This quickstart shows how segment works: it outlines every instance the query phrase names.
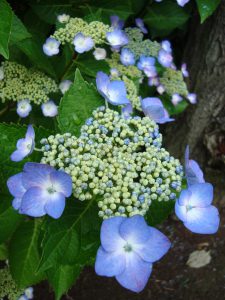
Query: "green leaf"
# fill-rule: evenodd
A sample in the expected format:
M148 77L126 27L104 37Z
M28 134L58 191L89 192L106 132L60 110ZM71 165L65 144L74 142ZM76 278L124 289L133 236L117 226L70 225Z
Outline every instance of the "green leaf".
M98 217L97 210L96 200L84 201L85 202L70 200L74 202L68 203L65 211L62 217L58 220L48 219L45 229L45 235L42 244L43 251L41 261L39 266L39 270L44 271L56 265L69 264L78 264L82 266L88 263L92 263L93 255L95 256L97 248L99 244L98 239L100 227L100 218Z
M77 264L73 265L62 265L58 266L58 265L52 268L47 271L47 278L50 284L53 288L56 296L56 300L60 300L62 295L68 291L70 287L74 284L80 273L81 269L81 267Z
M196 0L197 4L201 19L201 23L203 23L209 16L213 14L213 13L216 9L220 3L222 1L220 0Z
M6 260L8 257L8 250L5 244L0 244L0 262L2 260Z
M40 259L38 249L38 239L40 230L41 222L39 218L34 221L30 220L25 222L21 224L13 235L9 245L9 264L11 273L18 286L22 288L35 284L44 279L44 274L40 272L36 273L37 268Z
M160 3L155 3L150 6L147 10L147 12L144 17L144 21L149 27L150 32L151 32L156 36L162 36L167 35L175 29L180 27L188 20L189 16L189 14L182 8L175 3L175 1L164 1Z
M10 44L16 44L18 42L28 38L31 38L31 35L26 28L19 18L14 14L13 13L12 26L12 27L10 39Z
M9 49L8 49L11 31L13 17L13 13L10 6L8 4L5 0L0 0L0 54L2 54L7 60L9 57Z
M84 123L86 119L90 117L94 109L95 109L103 104L103 98L99 94L93 85L89 84L85 81L81 75L80 71L77 69L75 74L75 78L74 82L67 93L62 97L59 107L59 114L57 119L61 132L69 132L75 135L79 135L80 129Z
M165 220L166 220L169 215L170 214L171 214L174 208L175 202L172 200L166 201L162 201L160 202L156 200L152 201L151 205L146 215L145 214L145 219L146 219L148 224L152 226L159 224Z
M165 107L169 114L169 115L173 116L171 115L177 115L183 112L188 106L188 102L185 100L183 100L180 102L175 106L172 104L171 100L166 97L165 97L162 99L163 103L164 107Z

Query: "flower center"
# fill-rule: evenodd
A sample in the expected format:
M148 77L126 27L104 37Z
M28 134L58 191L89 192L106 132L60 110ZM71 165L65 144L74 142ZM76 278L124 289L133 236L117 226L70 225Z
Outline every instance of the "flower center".
M132 246L131 245L127 243L124 247L123 247L125 252L131 252L132 250Z
M48 186L47 191L50 195L51 194L55 193L56 191L53 186L49 187Z

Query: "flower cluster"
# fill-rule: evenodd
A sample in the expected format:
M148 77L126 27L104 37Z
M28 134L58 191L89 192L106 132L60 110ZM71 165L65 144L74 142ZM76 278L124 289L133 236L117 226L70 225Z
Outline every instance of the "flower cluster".
M0 299L2 299L6 297L10 300L14 300L19 298L19 296L23 294L23 289L17 287L17 286L10 273L9 267L7 266L5 267L0 269Z
M158 131L158 127L154 121L147 117L142 118L138 117L124 119L118 112L101 107L93 112L93 117L89 118L81 129L81 136L77 138L68 133L61 135L51 136L41 141L43 145L44 156L41 161L66 172L71 175L73 184L73 195L80 200L89 200L94 196L98 196L99 216L105 218L112 216L131 216L137 214L145 215L150 206L152 201L168 201L176 198L176 193L181 191L181 182L183 174L182 168L178 160L174 159L161 145L162 138Z

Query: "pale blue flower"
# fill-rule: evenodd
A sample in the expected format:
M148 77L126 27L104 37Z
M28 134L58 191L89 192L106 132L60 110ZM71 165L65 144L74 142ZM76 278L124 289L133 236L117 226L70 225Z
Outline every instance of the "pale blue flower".
M127 99L127 97L126 88L124 82L118 80L110 81L109 77L104 73L102 72L98 72L96 78L96 82L97 88L99 92L105 99L107 101L113 105L125 105L129 103L131 102Z
M165 67L171 67L171 66L173 62L173 57L171 53L164 50L165 49L160 49L162 50L159 50L158 55L158 60L161 65Z
M155 58L153 57L147 57L143 55L141 55L139 60L137 64L137 66L140 70L144 70L145 68L149 68L153 66L155 66Z
M197 162L194 160L189 159L189 146L187 146L185 152L185 173L187 181L187 182L189 186L198 183L203 183L205 182L203 173Z
M125 119L129 118L133 112L133 108L131 104L130 103L128 104L122 108L122 114Z
M169 114L168 113L164 107L160 99L159 98L150 97L142 99L141 103L144 114L153 120L157 123L162 124L164 123L173 121L174 119L169 118Z
M171 53L172 53L172 50L170 41L166 40L162 41L161 44L162 50L163 48L166 52Z
M189 73L187 69L187 64L185 63L184 62L181 66L181 70L184 77L189 77Z
M66 93L66 90L67 92L72 84L72 81L70 80L64 80L60 82L62 83L59 84L59 88L63 95L64 94Z
M58 113L58 108L56 104L55 104L53 100L50 100L46 102L41 105L42 112L44 116L49 117L55 117Z
M176 93L172 95L172 99L171 100L174 106L175 106L180 103L183 99L178 93Z
M110 16L111 26L112 27L115 29L123 29L124 25L124 21L120 19L117 15L112 15L114 16Z
M28 116L32 109L32 107L29 100L27 99L26 99L19 101L17 104L17 110L16 110L18 115L22 118L24 118Z
M46 164L32 163L26 163L22 172L13 176L8 179L7 184L9 191L14 197L12 205L19 213L28 215L34 217L40 217L47 214L56 219L62 215L65 207L65 198L70 196L72 192L72 179L67 173L55 170L54 168Z
M119 29L115 29L111 32L107 32L106 34L106 38L112 48L113 49L118 51L121 47L127 45L129 41L128 37L125 32Z
M178 5L182 6L182 7L190 1L191 0L177 0Z
M75 47L75 51L79 53L83 53L88 51L92 49L94 46L94 42L91 37L87 37L82 34L83 33L77 33L73 41L73 43Z
M207 234L212 234L218 231L219 223L219 213L216 207L211 204L213 200L213 186L208 183L198 183L192 185L188 187L188 189L182 191L178 200L176 201L175 210L177 216L184 224L184 226L194 233Z
M120 60L122 64L126 66L133 65L135 64L135 57L132 51L126 48L123 48L120 55Z
M54 38L49 37L48 39L47 37L45 44L43 46L43 51L47 56L51 56L56 55L59 53L60 42L58 41Z
M11 155L11 160L17 162L22 160L33 152L35 144L35 133L33 128L32 125L29 125L26 133L25 138L19 139L16 146L17 148Z
M141 292L144 288L150 276L152 269L152 264L164 256L170 248L170 242L166 236L156 229L147 225L143 217L144 216L136 215L130 218L120 217L114 217L103 221L101 229L101 246L98 251L95 264L95 270L98 275L110 277L115 277L118 282L124 287L135 292Z
M189 93L187 96L187 98L191 104L196 104L197 102L197 95L194 93Z
M142 19L140 18L136 18L135 21L136 26L139 27L140 30L145 34L149 33L148 32L147 28L146 28Z

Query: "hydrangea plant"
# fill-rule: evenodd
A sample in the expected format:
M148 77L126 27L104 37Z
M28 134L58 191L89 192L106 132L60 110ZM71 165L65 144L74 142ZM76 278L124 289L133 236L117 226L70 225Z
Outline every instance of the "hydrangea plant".
M213 186L205 181L203 172L197 162L189 158L189 146L185 152L184 165L164 148L160 125L174 122L177 114L182 113L188 105L197 103L197 95L189 92L186 82L189 72L185 63L176 66L171 42L164 37L156 41L152 38L151 15L149 11L141 20L138 10L129 15L124 11L124 20L115 13L109 16L105 13L90 6L91 14L87 14L84 7L79 7L82 14L67 11L50 10L45 18L46 9L39 13L39 4L32 5L34 21L24 17L24 23L19 19L5 0L0 0L0 26L5 26L5 36L0 32L0 51L1 57L0 76L0 126L1 140L0 177L2 182L0 212L0 256L4 262L0 272L0 297L11 299L33 299L33 285L47 278L58 300L72 286L84 266L92 265L99 276L114 277L122 287L137 293L144 289L152 273L153 264L162 258L170 250L171 242L156 226L174 212L187 229L194 233L205 234L217 233L219 225L219 212L213 204ZM191 5L188 1L175 1L170 3L183 17L183 24L187 20L185 8ZM153 12L158 10L162 13L167 1L156 1L150 5ZM46 29L39 28L41 18L47 20Z

